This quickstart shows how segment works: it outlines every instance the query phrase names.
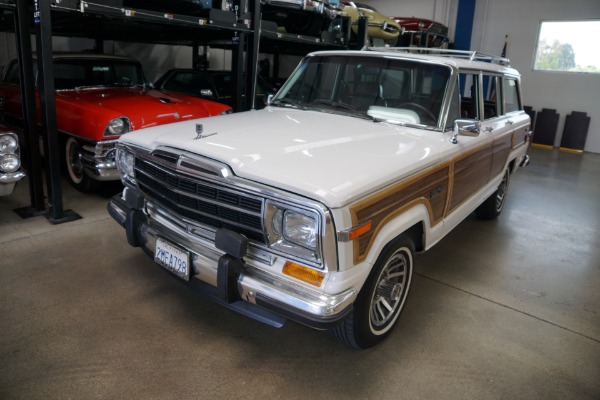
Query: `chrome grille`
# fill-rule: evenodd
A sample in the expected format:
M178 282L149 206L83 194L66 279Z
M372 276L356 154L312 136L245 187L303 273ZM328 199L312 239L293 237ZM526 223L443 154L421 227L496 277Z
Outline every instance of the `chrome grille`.
M142 158L136 158L135 167L137 181L141 189L157 201L181 216L203 225L207 225L215 229L222 228L230 229L245 235L250 239L262 243L266 242L263 231L262 220L263 199L243 193L236 192L219 184L200 179L183 176L174 171Z

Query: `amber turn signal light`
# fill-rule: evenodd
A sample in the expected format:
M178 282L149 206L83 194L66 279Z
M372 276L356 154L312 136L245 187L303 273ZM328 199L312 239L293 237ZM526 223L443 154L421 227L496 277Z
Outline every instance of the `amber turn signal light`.
M321 286L325 276L325 274L316 270L288 261L287 260L284 266L282 272L287 275L293 277L302 281L318 287Z

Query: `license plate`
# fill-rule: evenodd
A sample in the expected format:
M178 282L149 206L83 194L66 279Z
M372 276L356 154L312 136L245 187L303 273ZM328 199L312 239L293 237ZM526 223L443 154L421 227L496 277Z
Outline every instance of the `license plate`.
M180 248L161 238L157 238L154 258L155 262L188 282L190 279L190 256L188 252Z

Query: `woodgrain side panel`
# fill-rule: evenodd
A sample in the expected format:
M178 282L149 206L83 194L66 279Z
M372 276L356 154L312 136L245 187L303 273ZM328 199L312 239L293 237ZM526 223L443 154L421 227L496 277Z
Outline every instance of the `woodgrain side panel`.
M487 144L457 159L454 164L453 183L453 188L448 213L452 211L488 182L490 174L490 169L493 155L492 150L492 144Z
M505 166L512 147L513 136L509 134L495 140L493 144L493 154L491 172L490 178L496 177L503 172Z
M356 264L364 259L376 235L387 222L407 209L417 204L422 204L427 208L431 224L435 225L442 220L448 197L450 173L450 163L445 163L394 185L370 198L351 207L350 211L353 219L353 225L356 226L371 221L373 228L367 233L354 241L354 256Z

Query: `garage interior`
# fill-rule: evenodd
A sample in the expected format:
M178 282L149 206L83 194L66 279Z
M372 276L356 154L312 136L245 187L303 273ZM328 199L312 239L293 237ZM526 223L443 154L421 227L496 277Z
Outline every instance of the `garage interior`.
M276 330L220 307L166 276L145 254L127 244L123 230L106 212L109 194L83 195L61 181L63 205L83 218L63 224L52 224L42 215L22 220L13 210L30 205L27 181L19 183L13 195L0 198L0 323L0 399L125 398L233 399L249 396L268 399L324 398L443 399L600 399L600 186L597 181L600 170L600 80L597 74L570 76L532 71L532 58L540 20L600 18L600 6L595 0L557 1L532 0L526 4L513 0L500 3L489 0L476 2L470 47L496 55L509 34L508 58L523 76L524 102L539 110L546 107L559 111L559 133L570 111L586 111L592 118L583 153L559 152L560 134L553 149L530 148L531 164L514 174L506 207L498 220L490 222L469 217L432 249L417 256L416 271L408 303L392 336L377 347L362 352L344 347L327 334L291 322ZM115 53L138 57L154 75L173 66L156 59L189 65L191 58L188 47L111 42L108 48ZM407 1L404 13L446 22L454 35L458 1ZM70 50L89 47L91 39L55 38L54 50ZM15 56L13 36L4 33L0 65ZM386 15L398 14L398 2L389 0L367 2ZM281 65L281 76L299 60L298 55L292 55ZM215 49L212 56L228 64L228 51Z

